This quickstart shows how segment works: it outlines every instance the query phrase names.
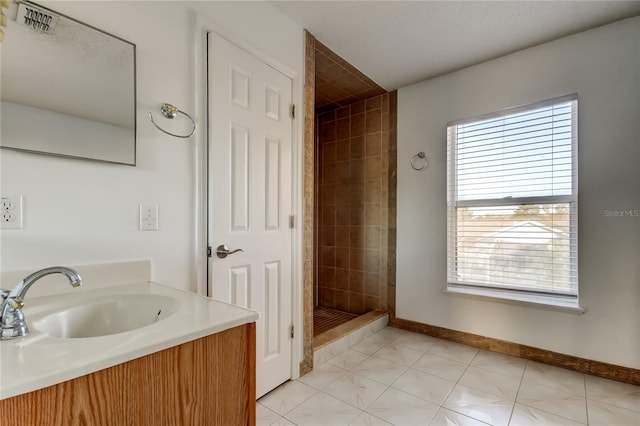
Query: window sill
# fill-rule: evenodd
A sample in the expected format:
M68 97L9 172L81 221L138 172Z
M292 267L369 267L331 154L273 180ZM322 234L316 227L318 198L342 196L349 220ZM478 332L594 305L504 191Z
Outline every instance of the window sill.
M577 314L582 314L586 312L586 309L580 306L577 301L561 300L549 296L526 294L515 294L511 292L492 289L477 289L465 287L449 286L442 292L446 294L457 295L479 299L538 308L566 312Z

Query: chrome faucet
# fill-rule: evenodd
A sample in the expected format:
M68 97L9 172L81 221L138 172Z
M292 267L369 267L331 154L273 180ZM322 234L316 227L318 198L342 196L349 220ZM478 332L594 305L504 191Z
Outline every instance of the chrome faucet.
M24 307L24 299L28 290L36 281L45 276L50 274L59 273L65 275L68 279L71 286L76 287L80 286L82 282L80 275L74 270L70 268L57 266L43 269L29 275L19 282L12 291L0 289L0 299L1 303L0 308L0 340L5 340L27 336L29 332L22 308Z

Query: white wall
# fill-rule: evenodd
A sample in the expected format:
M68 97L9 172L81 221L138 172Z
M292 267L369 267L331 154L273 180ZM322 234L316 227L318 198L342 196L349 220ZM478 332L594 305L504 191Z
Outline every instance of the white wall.
M564 38L401 89L398 94L398 165L397 314L400 318L520 343L558 352L635 368L640 366L640 217L607 217L606 210L640 209L640 18L634 18ZM446 122L572 93L579 94L579 256L580 304L588 310L582 315L443 293L446 280ZM425 151L431 161L427 170L419 173L409 168L409 160L417 151Z
M204 91L200 78L203 74L197 67L205 63L196 47L201 24L214 28L260 50L302 76L303 64L303 30L270 5L262 2L170 2L156 1L126 2L80 1L59 2L45 1L46 6L137 44L137 167L114 165L21 153L4 150L0 151L0 192L24 195L24 229L0 231L0 267L4 270L34 269L55 264L84 264L136 259L152 259L152 280L185 289L196 290L196 257L194 246L196 235L196 171L201 159L196 157L196 144L203 140L197 136L188 140L178 139L165 135L154 128L147 116L148 110L157 113L160 103L169 102L194 115L202 135L204 119L199 101ZM138 205L142 204L159 204L159 232L138 232ZM295 89L299 105L302 94L302 79L297 79Z

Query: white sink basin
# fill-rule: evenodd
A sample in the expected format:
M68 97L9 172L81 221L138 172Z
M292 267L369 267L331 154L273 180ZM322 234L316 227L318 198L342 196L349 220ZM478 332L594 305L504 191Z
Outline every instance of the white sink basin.
M85 338L111 335L125 332L147 326L167 318L175 312L179 305L177 300L168 296L152 294L131 294L123 295L106 296L83 305L66 307L56 311L34 321L32 327L37 330L53 337L62 338Z

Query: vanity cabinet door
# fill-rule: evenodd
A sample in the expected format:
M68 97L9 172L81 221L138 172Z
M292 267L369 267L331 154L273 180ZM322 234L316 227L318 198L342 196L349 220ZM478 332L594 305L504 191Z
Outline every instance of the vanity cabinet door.
M196 340L43 389L0 401L0 412L5 420L10 419L13 426L57 425L87 425L96 426L129 425L133 426L184 425L219 425L223 426L244 425L255 425L255 323L250 323Z

